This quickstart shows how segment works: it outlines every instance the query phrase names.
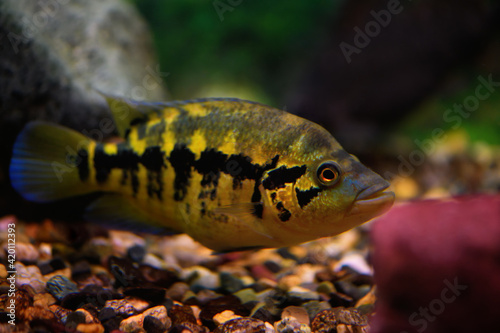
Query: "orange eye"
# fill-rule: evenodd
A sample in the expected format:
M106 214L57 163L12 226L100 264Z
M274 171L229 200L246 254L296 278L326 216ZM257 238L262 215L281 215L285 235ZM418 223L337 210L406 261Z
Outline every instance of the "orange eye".
M317 172L317 177L320 183L324 185L329 186L334 185L340 178L340 167L334 162L330 161L322 164L318 167Z

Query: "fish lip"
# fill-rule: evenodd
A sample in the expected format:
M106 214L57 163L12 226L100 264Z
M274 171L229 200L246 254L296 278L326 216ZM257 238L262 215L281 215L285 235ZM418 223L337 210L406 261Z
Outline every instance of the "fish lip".
M393 197L394 195L395 194L391 191L384 191L391 185L387 182L383 182L385 183L379 183L368 187L359 192L355 200L357 202L362 201L366 201L376 199L380 197L381 196L385 196L388 194L392 194Z

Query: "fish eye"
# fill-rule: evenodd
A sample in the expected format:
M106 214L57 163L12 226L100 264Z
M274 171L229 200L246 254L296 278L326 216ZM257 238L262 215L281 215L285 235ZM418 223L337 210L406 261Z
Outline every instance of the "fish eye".
M317 177L319 181L322 185L329 186L336 184L340 178L340 168L335 162L329 161L324 163L323 163L318 167L317 172Z

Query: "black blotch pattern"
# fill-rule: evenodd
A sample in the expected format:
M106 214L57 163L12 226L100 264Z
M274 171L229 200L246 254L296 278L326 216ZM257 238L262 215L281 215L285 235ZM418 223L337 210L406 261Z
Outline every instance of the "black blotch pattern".
M151 197L155 192L160 200L163 187L161 173L162 168L166 168L164 161L164 156L159 146L148 147L144 153L140 156L133 151L130 147L123 143L117 145L117 153L112 155L106 153L102 144L97 144L94 153L94 166L96 173L96 178L97 182L102 183L107 180L112 169L118 168L123 170L122 173L121 184L125 185L130 174L131 184L134 194L138 192L140 182L137 174L139 163L143 164L148 171L148 182L147 191Z
M317 187L312 187L308 190L302 191L297 188L295 189L296 191L297 199L299 204L301 208L303 208L316 196L322 191L322 189Z
M144 165L148 170L156 172L160 172L162 168L166 166L164 160L164 154L161 150L159 146L154 146L146 148L140 159L140 163Z
M83 149L79 149L77 153L79 157L79 161L78 166L79 177L81 181L85 181L88 179L89 175L89 169L88 152L87 150L82 148Z
M195 155L184 145L180 144L176 144L169 157L169 160L175 172L174 187L174 200L178 201L182 201L187 193L187 189L189 185L191 176L191 168L195 160Z
M117 154L109 155L105 152L102 144L97 144L95 148L94 157L94 165L96 172L96 178L97 182L101 183L105 182L108 178L112 168L117 168L134 171L137 171L138 168L139 158L129 147L124 146L124 144L119 144L117 148Z
M276 192L272 192L270 196L273 204L276 203L277 192L276 194Z
M301 176L305 174L307 168L304 164L303 166L298 166L290 168L283 166L274 170L270 171L267 176L262 183L264 188L268 190L272 190L285 187L285 183L295 183Z
M197 171L203 176L201 183L202 187L212 186L217 187L220 175L220 171L223 170L226 163L227 157L228 155L214 149L210 149L202 152L199 159L195 161L194 166Z
M278 202L276 206L279 212L278 216L281 221L284 222L288 221L291 217L291 212L287 209L284 206L282 202Z

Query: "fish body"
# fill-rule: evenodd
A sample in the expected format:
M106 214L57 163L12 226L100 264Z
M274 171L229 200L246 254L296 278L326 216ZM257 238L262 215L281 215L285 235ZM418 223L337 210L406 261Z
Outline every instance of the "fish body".
M189 101L160 103L142 103L107 97L122 142L114 143L95 142L75 131L52 124L37 122L28 124L18 137L14 147L10 170L12 186L28 200L44 202L97 192L103 194L87 208L86 217L91 220L136 230L186 233L204 245L218 252L255 248L283 247L341 233L388 210L393 203L394 193L385 190L390 184L345 151L329 132L316 124L283 111L258 103L235 99L201 99Z

